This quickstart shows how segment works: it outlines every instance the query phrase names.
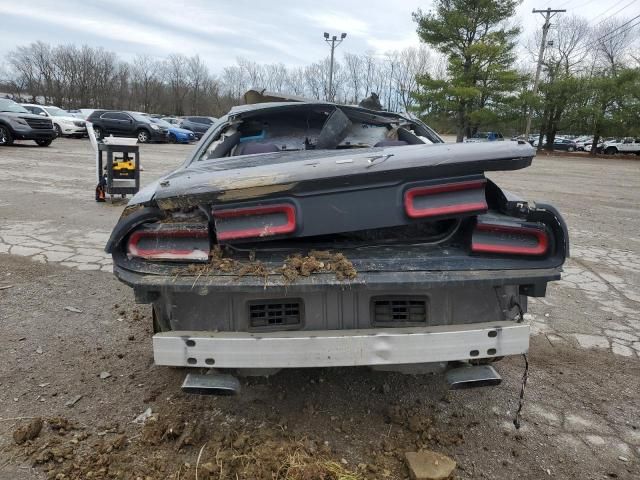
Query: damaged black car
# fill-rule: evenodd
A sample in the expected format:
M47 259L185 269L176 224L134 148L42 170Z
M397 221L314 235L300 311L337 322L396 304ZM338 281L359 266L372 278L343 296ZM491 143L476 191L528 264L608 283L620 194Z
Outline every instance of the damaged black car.
M353 366L416 371L440 371L457 366L453 381L469 386L498 384L500 375L486 364L505 356L526 353L529 345L529 325L523 320L528 298L544 296L548 282L558 280L569 248L566 224L553 206L525 201L486 178L485 172L523 169L530 165L536 152L527 142L495 142L476 144L446 144L431 128L411 116L319 101L302 101L250 91L247 105L236 107L212 126L188 160L179 168L143 190L130 201L105 248L113 255L115 276L134 289L137 302L152 305L154 322L153 352L157 365L273 372L283 368ZM184 383L195 391L204 384Z

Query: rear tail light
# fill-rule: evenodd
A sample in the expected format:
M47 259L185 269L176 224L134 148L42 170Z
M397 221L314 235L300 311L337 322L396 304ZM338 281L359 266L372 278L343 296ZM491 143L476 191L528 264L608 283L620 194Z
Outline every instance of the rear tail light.
M549 238L546 229L541 225L529 225L523 226L485 223L478 223L476 226L472 236L472 251L476 253L486 253L531 256L540 256L546 254L549 248Z
M485 213L488 208L484 191L486 179L412 188L406 191L404 197L404 203L406 214L411 218L439 217L452 215Z
M206 225L153 224L152 224L145 225L140 229L133 232L129 237L127 245L127 256L150 260L175 261L208 262L210 247L208 229Z
M214 210L213 215L215 220L217 239L221 241L252 238L260 238L291 233L296 230L296 211L294 206L290 204L269 205L219 210Z

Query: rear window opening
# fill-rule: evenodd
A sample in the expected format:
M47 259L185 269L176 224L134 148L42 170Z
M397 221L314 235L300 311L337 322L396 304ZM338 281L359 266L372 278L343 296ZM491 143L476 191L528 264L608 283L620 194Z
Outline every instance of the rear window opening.
M284 111L251 112L234 119L213 140L202 155L201 160L233 156L308 150L326 150L364 148L439 143L439 139L431 137L428 130L406 120L395 117L384 118L384 112L372 118L365 118L362 114L331 106L318 106L296 105Z

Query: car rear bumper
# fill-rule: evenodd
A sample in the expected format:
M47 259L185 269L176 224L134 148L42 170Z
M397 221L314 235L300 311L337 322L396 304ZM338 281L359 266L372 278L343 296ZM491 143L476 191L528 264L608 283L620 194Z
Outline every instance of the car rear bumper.
M328 288L340 290L381 290L399 287L405 289L419 288L468 287L476 289L481 286L486 287L496 287L508 285L529 285L543 288L549 282L561 279L561 267L507 270L506 269L454 271L385 271L371 272L359 271L357 278L347 281L339 280L332 274L316 274L296 279L295 283L289 283L281 276L274 275L267 278L248 275L240 276L234 274L222 275L201 275L179 274L170 270L145 273L133 271L122 267L119 263L120 258L114 258L114 274L120 281L133 288L137 295L145 292L161 294L186 293L205 295L212 293L226 294L285 290L291 294L310 291L324 291Z
M154 363L165 366L268 369L285 368L390 365L457 361L497 357L526 353L529 346L529 325L510 321L498 321L461 325L447 325L424 327L346 330L270 332L263 333L175 331L155 334L153 338Z

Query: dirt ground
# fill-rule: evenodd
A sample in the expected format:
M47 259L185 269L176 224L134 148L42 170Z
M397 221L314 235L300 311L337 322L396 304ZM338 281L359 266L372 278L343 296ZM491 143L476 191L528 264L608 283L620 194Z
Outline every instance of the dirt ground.
M85 141L60 140L49 149L21 147L0 150L0 253L0 303L0 480L117 478L128 479L396 479L408 478L403 453L425 448L449 455L458 463L455 479L573 479L640 478L640 313L640 220L636 210L640 200L640 162L614 159L604 165L592 159L545 157L525 171L490 175L501 185L532 199L548 199L564 213L572 234L572 256L564 280L550 287L548 297L531 303L527 318L534 330L529 358L530 371L520 431L513 424L524 364L522 358L509 358L495 364L504 380L500 387L449 392L440 376L412 376L358 369L285 370L270 378L242 378L242 394L237 397L203 397L183 394L179 389L185 370L153 366L151 351L151 322L149 306L134 304L132 292L109 273L109 260L98 251L123 206L92 203L92 166ZM167 145L144 145L145 182L181 162L190 147ZM133 421L149 408L152 416L142 424ZM7 167L22 162L25 167L22 175Z

